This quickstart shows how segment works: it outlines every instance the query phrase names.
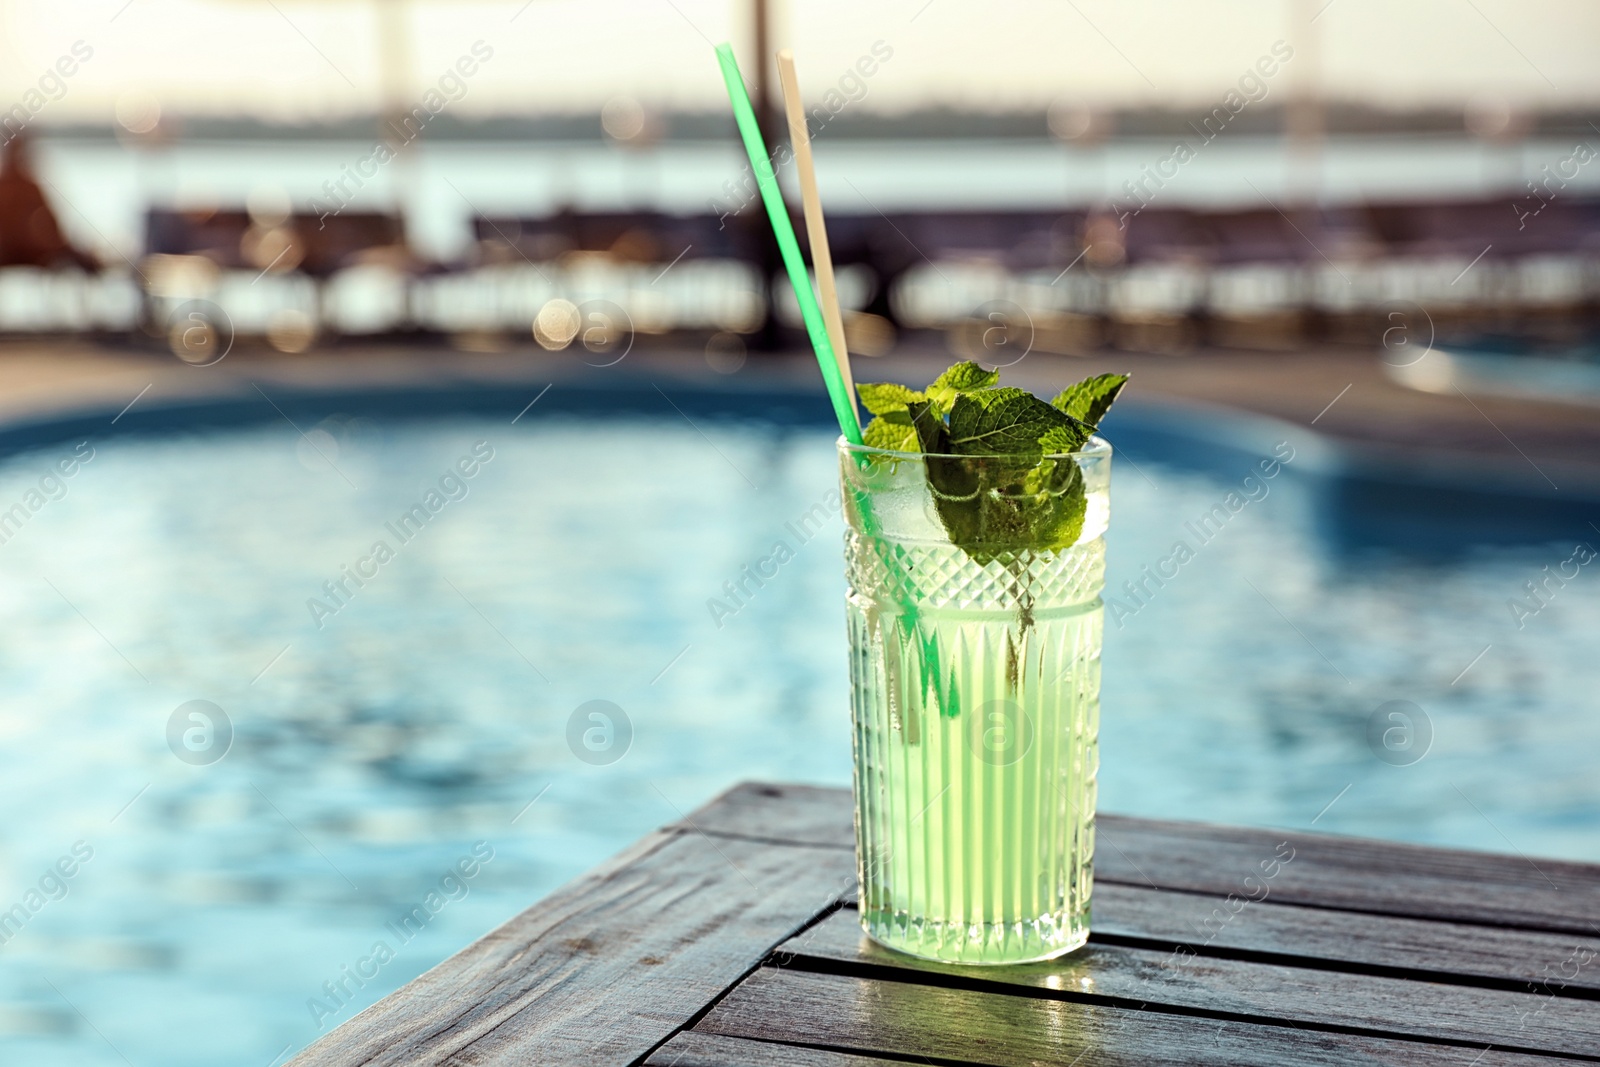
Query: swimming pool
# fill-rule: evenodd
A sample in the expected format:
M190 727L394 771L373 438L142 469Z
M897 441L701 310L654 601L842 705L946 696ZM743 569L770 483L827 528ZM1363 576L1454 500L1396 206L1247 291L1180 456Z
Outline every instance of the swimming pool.
M28 512L0 547L0 803L0 911L23 903L26 920L0 944L0 1060L32 1064L273 1064L608 854L740 778L849 781L840 522L825 504L836 478L830 431L805 419L717 418L679 398L681 410L603 418L551 404L428 418L385 416L376 404L284 423L104 438L89 433L12 454L0 467L0 512L20 502ZM1600 860L1600 796L1591 761L1600 748L1597 567L1588 563L1539 602L1524 590L1600 534L1429 557L1331 544L1319 480L1301 474L1317 442L1285 437L1292 456L1270 480L1243 454L1215 453L1205 468L1129 423L1130 449L1115 463L1102 718L1102 807L1135 814L1293 827ZM226 758L174 758L195 721L174 712L195 699L220 706L233 730ZM726 588L782 539L793 554L763 585ZM1409 744L1384 745L1395 706L1408 715ZM591 700L621 708L589 719ZM1519 618L1507 604L1541 604Z

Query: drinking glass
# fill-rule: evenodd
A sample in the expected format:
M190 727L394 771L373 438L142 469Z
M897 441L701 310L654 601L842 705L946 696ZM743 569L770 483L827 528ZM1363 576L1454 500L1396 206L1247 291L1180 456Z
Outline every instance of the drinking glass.
M930 492L925 456L839 443L845 514L860 919L867 934L882 945L920 957L958 963L1007 964L1046 959L1072 951L1087 941L1092 880L1105 544L1111 447L1098 436L1067 459L1079 465L1085 497L1083 530L1074 545L1053 551L999 550L982 562L950 541Z

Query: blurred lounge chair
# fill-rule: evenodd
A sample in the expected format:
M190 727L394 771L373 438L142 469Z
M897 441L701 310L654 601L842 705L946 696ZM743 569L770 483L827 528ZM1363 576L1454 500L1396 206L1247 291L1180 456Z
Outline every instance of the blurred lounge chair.
M858 310L864 321L881 323L880 329L943 328L951 351L965 357L1004 363L1012 354L989 349L995 337L1044 351L1077 354L1099 347L1098 284L1085 270L1061 283L1062 270L1076 257L1085 214L1081 211L999 210L995 211L925 211L829 213L828 220L830 244L837 267L862 271L865 296Z
M682 259L737 258L742 250L736 228L719 226L717 217L706 215L677 216L656 212L609 212L581 213L565 210L549 216L476 216L472 223L477 246L475 261L481 264L520 260L546 264L574 254L595 254L623 263L666 264Z
M557 317L574 314L585 323L596 313L612 328L631 334L657 334L674 330L747 333L757 328L764 313L754 251L746 247L748 231L714 215L673 215L657 212L578 212L564 210L548 216L478 215L471 220L475 242L464 274L429 280L419 301L420 315L428 326L455 335L469 346L505 347L511 336L526 336L532 324L554 304Z
M210 301L226 317L229 335L264 337L282 351L303 351L326 329L340 335L382 333L410 328L408 277L427 267L408 250L399 215L370 212L344 212L336 215L251 213L247 211L205 208L184 210L150 209L146 226L146 325L162 333L173 310L192 300Z
M1302 343L1308 334L1308 295L1310 274L1325 261L1323 247L1333 245L1325 234L1321 212L1303 209L1290 215L1271 207L1206 213L1202 223L1210 238L1210 268L1206 301L1206 338L1212 344L1227 347L1276 350L1292 349Z
M1112 340L1119 348L1185 354L1203 337L1208 273L1216 254L1215 240L1201 213L1187 209L1151 207L1127 218L1122 238L1123 263L1110 282L1107 295L1107 312Z
M1428 308L1436 329L1447 334L1518 332L1539 335L1570 336L1594 324L1594 269L1600 257L1600 201L1556 191L1546 200L1534 195L1489 200L1375 204L1364 209L1373 231L1383 243L1385 259L1407 268L1406 292L1384 294L1391 299L1413 300Z

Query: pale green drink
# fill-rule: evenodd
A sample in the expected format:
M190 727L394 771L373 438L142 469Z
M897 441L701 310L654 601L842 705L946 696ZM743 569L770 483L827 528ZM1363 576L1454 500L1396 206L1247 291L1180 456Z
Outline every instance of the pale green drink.
M846 539L861 921L874 941L915 955L957 963L1015 963L1051 958L1081 946L1088 937L1097 763L1098 700L1110 447L1098 438L1070 458L1082 471L1086 508L1077 543L1059 550L1004 552L982 562L949 541L934 508L922 457L840 445L848 524Z

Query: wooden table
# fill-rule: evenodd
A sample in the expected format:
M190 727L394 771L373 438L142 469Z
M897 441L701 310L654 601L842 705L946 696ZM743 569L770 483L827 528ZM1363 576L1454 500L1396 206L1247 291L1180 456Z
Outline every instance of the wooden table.
M1541 1067L1600 1059L1600 866L1400 845L1352 838L1099 816L1092 940L1086 948L1050 964L968 969L924 963L865 942L856 921L851 799L847 790L747 783L641 841L325 1036L293 1061L294 1065L416 1064L645 1065L652 1067L876 1067L893 1064L1170 1064L1203 1065L1374 1064Z

